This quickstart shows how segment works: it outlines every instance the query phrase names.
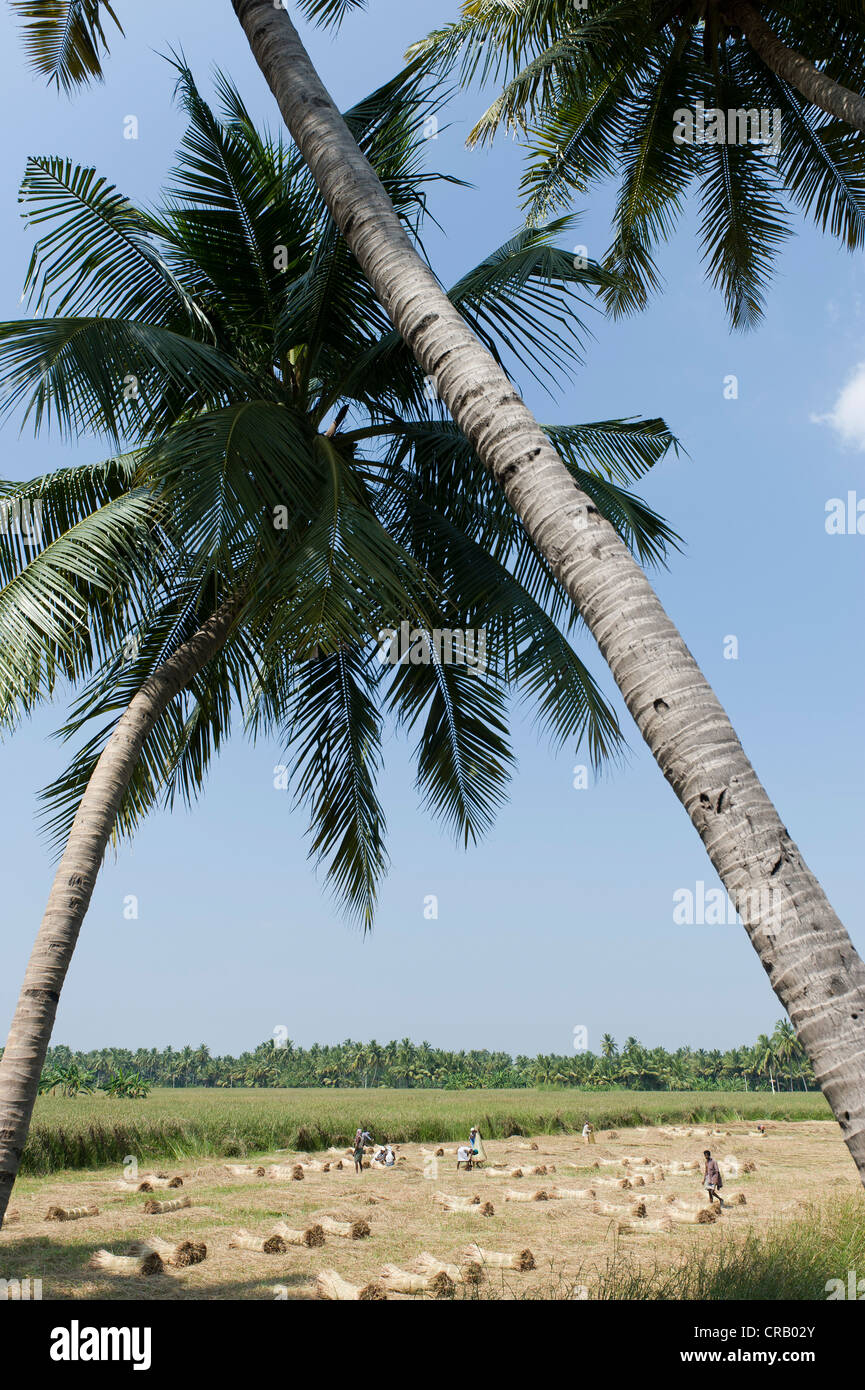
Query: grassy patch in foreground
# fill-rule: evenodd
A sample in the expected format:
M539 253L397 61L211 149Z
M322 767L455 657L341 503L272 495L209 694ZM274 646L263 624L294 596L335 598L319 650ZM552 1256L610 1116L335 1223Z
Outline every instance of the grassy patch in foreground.
M842 1280L846 1292L849 1271L865 1271L865 1196L862 1192L822 1204L807 1204L801 1215L788 1224L774 1223L764 1231L751 1230L742 1238L731 1237L713 1248L700 1247L697 1241L686 1258L671 1266L658 1261L650 1267L641 1267L618 1245L590 1294L597 1300L816 1301L828 1299L827 1281Z
M628 1092L589 1093L570 1090L477 1090L465 1092L422 1090L259 1090L161 1089L142 1100L130 1101L99 1095L71 1098L40 1097L22 1163L23 1173L40 1174L121 1164L128 1154L145 1161L207 1157L242 1158L283 1148L310 1152L348 1143L359 1123L370 1129L375 1138L400 1143L428 1143L457 1139L476 1123L485 1138L577 1133L587 1118L599 1129L622 1129L641 1124L678 1123L730 1123L757 1120L831 1120L830 1109L820 1093Z

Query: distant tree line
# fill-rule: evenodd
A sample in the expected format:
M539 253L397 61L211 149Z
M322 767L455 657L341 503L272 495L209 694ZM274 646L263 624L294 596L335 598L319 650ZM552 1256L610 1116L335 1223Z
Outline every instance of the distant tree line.
M206 1044L177 1050L106 1048L82 1053L60 1045L49 1050L41 1089L73 1094L100 1089L116 1095L141 1095L150 1087L368 1087L448 1089L549 1087L594 1090L621 1089L671 1091L730 1090L808 1090L816 1087L811 1067L788 1020L780 1020L771 1035L761 1034L755 1043L725 1050L681 1047L672 1053L663 1047L647 1048L632 1036L620 1047L612 1036L604 1033L598 1050L559 1055L517 1056L484 1050L451 1051L404 1039L387 1043L346 1041L333 1045L298 1046L290 1039L270 1040L237 1057L212 1055Z

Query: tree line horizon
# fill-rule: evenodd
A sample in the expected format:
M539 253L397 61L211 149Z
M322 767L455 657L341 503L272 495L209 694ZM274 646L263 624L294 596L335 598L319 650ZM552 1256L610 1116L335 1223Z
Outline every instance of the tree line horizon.
M723 1049L646 1047L631 1035L620 1046L609 1032L602 1035L597 1052L528 1055L488 1049L450 1050L405 1038L384 1043L346 1040L338 1044L312 1044L309 1048L270 1039L238 1055L212 1055L207 1045L145 1049L111 1048L76 1050L62 1044L48 1049L42 1092L58 1087L68 1094L109 1087L118 1076L139 1078L147 1087L460 1089L524 1089L542 1087L591 1090L676 1091L807 1091L817 1089L813 1071L788 1020L779 1020L771 1035L761 1033L754 1043Z

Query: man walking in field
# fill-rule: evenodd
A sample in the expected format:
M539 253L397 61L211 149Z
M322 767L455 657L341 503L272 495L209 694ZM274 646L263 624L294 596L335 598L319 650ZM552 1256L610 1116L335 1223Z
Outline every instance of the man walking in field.
M709 1150L704 1151L705 1171L703 1184L707 1191L710 1206L712 1206L713 1199L717 1197L719 1209L723 1209L724 1203L719 1191L723 1185L723 1181L718 1162L712 1156Z

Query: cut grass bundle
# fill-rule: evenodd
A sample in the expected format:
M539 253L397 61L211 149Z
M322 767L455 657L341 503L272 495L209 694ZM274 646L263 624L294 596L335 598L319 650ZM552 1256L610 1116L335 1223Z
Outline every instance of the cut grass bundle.
M672 1232L673 1224L668 1216L659 1218L632 1220L623 1220L618 1223L617 1230L619 1234L634 1234L667 1233Z
M458 1284L478 1285L482 1278L482 1268L476 1260L460 1265L445 1262L427 1252L423 1252L412 1262L413 1270L419 1274L431 1279L438 1277L446 1279L453 1285Z
M624 1217L626 1208L605 1202L594 1202L588 1208L593 1214L617 1217Z
M448 1197L443 1194L436 1194L433 1200L434 1204L440 1206L446 1211L486 1217L491 1217L495 1215L495 1209L492 1203L488 1201L483 1201L479 1198Z
M188 1196L181 1198L164 1201L159 1201L152 1199L146 1202L144 1206L144 1213L150 1215L172 1213L192 1206L192 1199Z
M453 1298L456 1282L443 1270L427 1275L407 1271L389 1263L383 1268L379 1277L380 1283L390 1292L415 1295L420 1294L427 1294L437 1300Z
M596 1196L596 1191L592 1188L581 1188L569 1189L556 1186L547 1190L549 1197L557 1200L578 1201L594 1200Z
M62 1222L79 1220L89 1216L96 1216L100 1215L98 1206L93 1205L70 1208L65 1208L55 1205L49 1207L45 1221L57 1221Z
M506 1189L505 1194L505 1200L509 1202L523 1203L538 1202L544 1202L550 1200L550 1194L545 1190L528 1191L521 1189Z
M335 1301L383 1301L387 1297L385 1289L379 1284L371 1283L360 1287L352 1285L342 1278L336 1271L328 1270L320 1272L315 1281L315 1297Z
M137 1192L150 1192L161 1189L176 1189L183 1186L183 1179L179 1176L172 1177L162 1174L147 1174L139 1180L136 1188Z
M465 1247L461 1254L461 1258L466 1265L472 1263L484 1266L528 1272L536 1268L535 1260L531 1250L525 1249L516 1254L507 1254L483 1249L478 1245L473 1243Z
M668 1208L668 1217L678 1224L694 1224L701 1225L714 1224L718 1219L718 1214L714 1209L707 1206L694 1209L671 1204Z
M177 1268L186 1268L203 1262L207 1257L207 1247L205 1243L189 1240L183 1240L179 1242L172 1242L152 1235L144 1242L138 1242L130 1249L130 1255L145 1259L148 1254L156 1253L165 1265Z
M319 1225L325 1233L353 1240L363 1239L371 1236L371 1229L367 1221L363 1219L356 1219L349 1222L338 1221L327 1216L319 1218Z
M308 1248L322 1247L325 1243L325 1232L321 1225L317 1223L303 1230L298 1230L288 1227L285 1223L279 1222L274 1227L272 1232L282 1238L286 1245L301 1246Z
M150 1277L164 1272L163 1260L157 1252L150 1250L144 1255L117 1256L104 1249L99 1249L91 1255L88 1267L114 1275L124 1277Z
M256 1236L243 1228L233 1233L229 1241L229 1249L240 1249L268 1255L281 1254L285 1253L288 1247L284 1239L279 1234L271 1234L267 1236Z

